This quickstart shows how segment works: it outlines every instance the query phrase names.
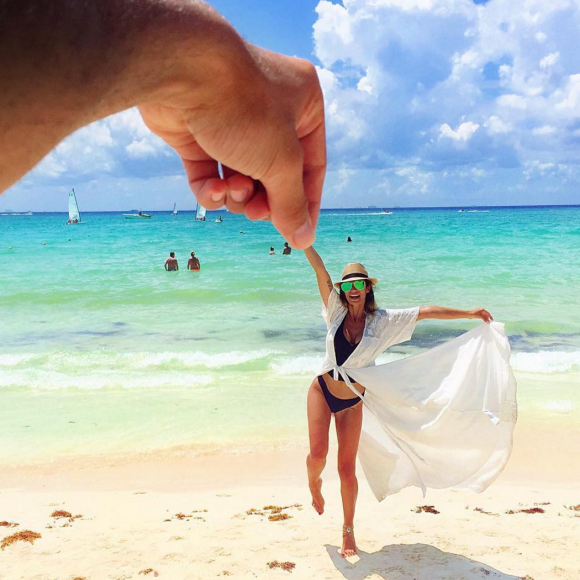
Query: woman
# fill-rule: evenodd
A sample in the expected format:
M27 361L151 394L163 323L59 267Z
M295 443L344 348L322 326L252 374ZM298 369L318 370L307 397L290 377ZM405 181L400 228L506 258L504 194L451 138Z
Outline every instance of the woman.
M378 281L370 277L362 264L352 263L345 267L341 280L333 285L331 278L314 247L305 250L305 255L315 272L324 307L323 313L328 327L327 354L322 373L314 379L309 389L307 401L310 447L307 463L309 484L314 509L321 515L324 510L321 474L326 464L331 416L335 416L338 445L338 462L344 518L341 557L353 556L356 552L353 524L358 488L355 466L363 419L363 402L368 403L365 399L365 385L358 382L351 376L359 372L353 367L369 367L387 346L410 340L417 321L428 318L441 319L479 318L488 323L493 320L491 314L483 308L466 311L434 306L396 310L379 310L375 302L374 287ZM348 372L344 373L343 365L348 362Z

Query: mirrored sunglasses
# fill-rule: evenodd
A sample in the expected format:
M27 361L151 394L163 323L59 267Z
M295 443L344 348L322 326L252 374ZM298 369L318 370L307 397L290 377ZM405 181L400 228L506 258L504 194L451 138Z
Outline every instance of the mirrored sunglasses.
M341 290L345 293L349 292L352 289L353 285L356 290L362 290L365 288L366 284L364 280L356 280L358 281L350 282L345 282L341 283Z

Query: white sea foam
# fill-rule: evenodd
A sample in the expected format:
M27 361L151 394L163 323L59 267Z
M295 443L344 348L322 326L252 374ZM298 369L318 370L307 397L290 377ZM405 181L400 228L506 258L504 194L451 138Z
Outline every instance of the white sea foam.
M306 356L292 357L286 357L273 361L269 366L270 370L274 371L277 375L315 374L320 370L324 358L321 354L317 356L311 355ZM398 360L405 357L405 355L399 354L386 353L377 358L377 364L382 364Z
M48 353L34 353L0 354L0 368L3 374L12 370L33 370L46 372L69 373L73 370L78 374L114 371L123 373L161 370L187 372L195 369L212 371L229 369L234 371L237 366L259 364L261 370L269 369L279 375L312 374L319 371L323 359L322 355L306 355L294 357L285 355L279 351L263 349L262 350L236 351L217 353L206 353L201 351L185 352L144 352L122 353L107 350L93 351L63 351ZM580 370L580 351L567 352L563 351L539 351L537 352L513 352L511 358L512 367L517 371L542 374L561 373ZM382 364L405 358L404 354L386 352L377 359L377 364Z
M319 371L323 361L323 356L308 356L290 357L285 357L271 363L270 362L269 368L277 374L282 375L309 374L312 375L317 373Z
M163 366L173 362L181 364L186 367L204 367L212 369L217 369L235 366L267 358L272 356L273 352L268 350L260 350L256 351L235 351L219 353L206 353L198 351L189 353L176 353L172 352L152 353L136 353L123 355L138 367L152 367Z
M562 414L567 414L572 413L576 409L576 405L573 401L567 400L559 400L555 401L551 401L543 405L543 409L547 410Z
M512 353L511 360L512 367L516 370L526 372L547 374L551 373L568 372L574 370L580 370L580 352L548 351L541 351L532 353L520 352Z
M6 368L23 366L41 368L58 371L65 369L98 369L102 368L113 369L131 369L140 370L161 367L171 367L172 364L181 369L196 368L221 369L240 365L268 358L278 353L268 350L235 351L219 353L205 353L200 351L188 352L146 352L120 353L113 351L102 350L88 352L64 351L49 353L42 353L6 354L0 355L0 368Z
M16 366L22 363L27 362L33 359L39 355L28 353L24 354L0 354L0 367L7 367Z
M210 385L214 380L213 376L181 372L177 373L131 373L92 371L88 373L81 373L69 374L58 372L36 369L28 371L20 371L4 372L0 374L0 388L8 387L27 388L46 390L78 389L87 390L148 388L154 389L175 388L190 388L202 385Z

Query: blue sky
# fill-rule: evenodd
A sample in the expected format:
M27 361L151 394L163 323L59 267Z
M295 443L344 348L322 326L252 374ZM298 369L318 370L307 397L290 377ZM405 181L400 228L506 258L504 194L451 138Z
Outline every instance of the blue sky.
M322 1L298 0L216 0L209 3L228 18L247 40L272 50L309 59L316 63L325 96L328 139L329 167L322 207L384 206L507 205L580 203L580 25L580 0L362 0ZM0 197L0 210L65 211L69 187L75 186L82 210L170 209L175 201L180 209L192 209L195 204L175 155L145 129L136 110L129 110L82 129L59 145L32 173Z

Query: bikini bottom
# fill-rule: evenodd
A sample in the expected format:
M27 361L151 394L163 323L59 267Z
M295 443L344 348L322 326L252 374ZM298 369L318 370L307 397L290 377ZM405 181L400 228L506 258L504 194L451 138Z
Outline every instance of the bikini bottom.
M336 397L330 392L326 384L322 375L317 377L320 386L331 413L337 413L343 410L351 407L357 404L361 400L358 396L353 398L343 399ZM361 396L365 396L363 392Z

